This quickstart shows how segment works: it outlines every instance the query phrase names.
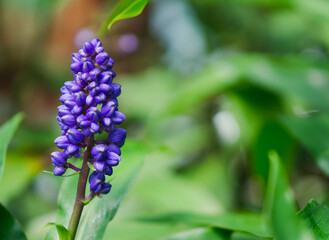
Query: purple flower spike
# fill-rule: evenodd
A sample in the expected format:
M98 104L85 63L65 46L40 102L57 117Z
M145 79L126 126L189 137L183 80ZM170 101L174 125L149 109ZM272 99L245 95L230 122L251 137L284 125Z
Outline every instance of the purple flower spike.
M83 46L83 48L84 52L88 55L92 55L95 51L95 46L90 42L86 42Z
M107 64L109 57L107 53L105 52L101 52L103 53L100 53L96 56L95 60L98 65L103 65Z
M83 171L85 164L82 165L82 169L72 167L73 165L69 161L70 158L81 158L82 154L88 154L89 151L92 157L83 158L84 163L87 161L94 166L94 170L89 177L91 196L98 196L109 193L112 187L110 183L105 183L105 175L111 176L113 173L113 166L119 165L121 152L120 147L124 144L126 136L126 130L115 127L125 120L125 115L119 111L117 98L121 93L121 85L117 83L113 83L116 74L112 69L114 61L104 49L100 40L96 38L91 41L86 42L78 52L72 54L70 67L74 80L66 81L61 89L61 95L59 99L62 104L58 108L58 115L56 118L61 130L61 136L57 137L54 141L58 148L63 149L63 152L58 151L51 153L51 159L54 166L53 174L59 176L64 174L67 168L72 168L78 171ZM103 135L99 135L104 131L106 132L108 137L105 140Z

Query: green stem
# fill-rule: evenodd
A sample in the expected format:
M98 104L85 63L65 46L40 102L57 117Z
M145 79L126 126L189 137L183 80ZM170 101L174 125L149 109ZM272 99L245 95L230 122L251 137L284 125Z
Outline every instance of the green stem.
M93 134L86 139L87 148L84 154L82 167L81 170L79 177L77 191L75 202L73 210L69 224L68 229L71 235L71 239L74 240L82 213L84 205L86 205L81 201L85 199L85 193L86 185L89 173L88 160L90 160L91 154L91 149L93 145Z

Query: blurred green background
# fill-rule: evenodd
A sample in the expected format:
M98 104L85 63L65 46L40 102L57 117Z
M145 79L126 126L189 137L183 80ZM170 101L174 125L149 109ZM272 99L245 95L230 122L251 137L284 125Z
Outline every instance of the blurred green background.
M268 174L268 151L278 151L288 175L299 209L312 198L329 205L328 185L329 167L329 2L324 0L230 0L153 0L139 17L117 22L102 40L105 48L115 61L116 82L122 84L122 94L119 98L120 110L128 117L124 126L128 131L128 138L138 141L146 153L145 163L134 184L123 201L115 219L109 225L104 239L123 240L159 239L192 227L185 224L143 221L139 219L177 212L212 214L249 211L257 212L261 211ZM4 175L0 183L0 200L19 220L29 239L42 239L46 230L40 228L50 221L55 221L59 187L62 180L41 171L51 169L50 153L56 149L53 141L60 133L56 118L60 86L73 79L69 68L71 53L78 50L84 42L93 38L116 1L88 0L0 0L0 124L16 113L22 111L25 117L9 148ZM123 153L123 161L129 161Z

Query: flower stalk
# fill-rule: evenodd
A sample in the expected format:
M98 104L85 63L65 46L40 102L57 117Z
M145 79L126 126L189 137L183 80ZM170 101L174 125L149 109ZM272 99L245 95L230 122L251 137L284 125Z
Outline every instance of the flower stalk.
M85 193L86 185L89 173L90 168L89 170L88 162L91 157L91 150L93 146L93 135L92 135L87 138L86 142L87 146L87 149L84 154L82 167L81 172L79 176L77 191L75 202L73 210L69 224L68 229L71 235L72 240L74 240L77 230L84 206L83 200L85 199Z

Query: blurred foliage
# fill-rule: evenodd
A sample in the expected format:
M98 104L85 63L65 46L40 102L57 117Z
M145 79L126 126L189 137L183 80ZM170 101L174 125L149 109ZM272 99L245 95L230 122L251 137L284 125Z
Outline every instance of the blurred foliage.
M293 239L290 234L308 236L313 232L316 239L327 239L327 231L323 223L328 216L325 204L329 204L328 185L329 163L329 64L328 60L329 38L329 3L325 0L249 0L153 0L140 16L116 23L104 40L105 47L116 61L117 82L122 84L122 95L119 99L120 107L127 117L128 141L123 153L122 168L114 172L119 176L113 180L113 193L86 206L84 219L93 217L91 212L106 208L106 221L99 226L104 239L125 240L171 239L262 239L275 235L279 239ZM14 1L2 0L0 4L0 81L0 120L4 121L15 112L23 111L26 117L9 149L5 170L0 185L0 201L19 219L29 239L42 239L48 229L36 230L47 222L56 222L56 198L60 191L60 210L71 209L75 177L60 179L40 173L41 169L51 168L49 154L55 147L52 141L59 133L55 118L60 86L71 77L69 67L70 56L78 44L94 35L113 8L114 1L79 0L75 1ZM139 40L136 49L128 54L120 44L121 37L131 33ZM57 215L58 222L66 226L69 212ZM122 200L126 185L138 173L136 180ZM81 224L81 233L91 231L86 219ZM296 216L296 210L302 208L312 197L322 204L312 201ZM139 173L140 164L132 165L146 158ZM272 153L270 163L267 156L273 149L278 155ZM62 196L72 196L64 204ZM65 183L59 191L60 182Z

